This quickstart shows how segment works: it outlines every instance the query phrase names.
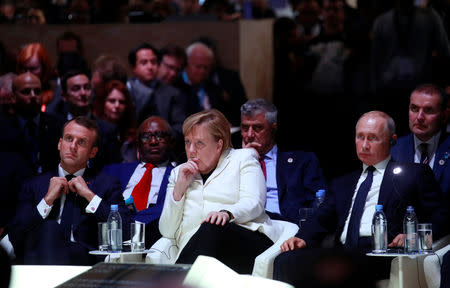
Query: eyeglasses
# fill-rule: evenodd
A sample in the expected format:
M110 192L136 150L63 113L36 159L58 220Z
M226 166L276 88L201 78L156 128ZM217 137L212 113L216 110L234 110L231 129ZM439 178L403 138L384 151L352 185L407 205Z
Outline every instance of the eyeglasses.
M166 132L158 131L154 133L147 132L139 134L139 140L143 143L145 143L151 141L154 136L155 138L155 140L159 142L161 141L165 141L170 134Z
M30 95L32 91L33 91L35 95L41 95L42 91L42 89L40 88L25 88L18 91L20 94L26 95Z

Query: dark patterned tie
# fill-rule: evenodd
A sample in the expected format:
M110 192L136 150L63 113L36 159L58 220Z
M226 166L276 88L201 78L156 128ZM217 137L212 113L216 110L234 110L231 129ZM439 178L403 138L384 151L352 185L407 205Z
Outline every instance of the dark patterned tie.
M62 214L61 219L61 225L63 229L65 237L68 239L70 239L73 221L73 216L76 206L76 193L71 191L70 190L66 196L66 200L65 200ZM68 182L73 178L75 177L74 175L70 174L69 174L64 177L66 178Z
M362 217L368 193L372 185L373 179L373 172L375 169L372 165L367 168L368 173L366 178L361 184L358 190L353 206L348 227L345 244L346 247L357 247L358 245L359 234L361 218Z
M421 143L419 146L419 148L421 155L420 163L424 164L428 164L429 163L428 150L428 145L430 144L425 143Z

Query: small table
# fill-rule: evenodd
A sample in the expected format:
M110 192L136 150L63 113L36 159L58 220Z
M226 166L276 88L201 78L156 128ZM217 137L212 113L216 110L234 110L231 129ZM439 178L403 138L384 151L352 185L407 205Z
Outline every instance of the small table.
M104 262L113 263L138 263L145 262L142 255L146 254L150 252L150 250L146 250L138 252L126 251L128 252L112 252L96 250L94 250L89 252L89 254L93 255L102 256L102 255L106 256Z

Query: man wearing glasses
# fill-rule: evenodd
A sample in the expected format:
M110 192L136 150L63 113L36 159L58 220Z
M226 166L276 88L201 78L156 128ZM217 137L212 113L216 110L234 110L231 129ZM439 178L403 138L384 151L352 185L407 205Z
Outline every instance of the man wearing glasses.
M14 98L13 113L0 113L0 147L2 151L9 152L17 152L23 155L28 165L33 170L33 174L37 175L52 169L59 163L59 158L57 145L63 125L63 121L53 114L41 112L42 96L41 81L34 75L28 72L19 75L13 79L12 87L12 91Z
M122 186L124 200L131 206L134 204L135 208L134 220L141 222L146 223L146 248L148 248L161 237L158 226L159 218L161 214L164 203L169 174L176 163L170 161L172 152L174 145L174 138L172 130L169 124L162 118L157 116L153 116L146 119L140 126L138 130L138 157L139 161L134 163L124 163L109 165L104 167L103 172L119 178Z

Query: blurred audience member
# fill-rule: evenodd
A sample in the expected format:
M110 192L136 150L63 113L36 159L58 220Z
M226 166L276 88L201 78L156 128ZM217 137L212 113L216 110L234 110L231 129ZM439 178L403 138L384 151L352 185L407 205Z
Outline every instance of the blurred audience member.
M59 160L57 149L57 145L63 123L63 120L52 114L41 112L40 108L42 104L42 90L39 78L31 73L27 72L17 76L13 80L12 89L14 96L14 114L0 113L0 145L2 151L18 152L23 155L28 164L35 175L48 171L52 166L57 164Z
M0 113L12 114L14 113L14 109L15 99L14 94L12 90L12 85L13 79L18 75L11 73L9 73L4 75L0 76Z
M175 45L167 45L161 49L160 54L161 61L158 70L157 78L163 82L168 85L172 85L176 79L180 74L183 70L186 64L186 60L187 56L183 48L179 46Z
M35 42L36 43L31 43L24 47L20 52L17 57L17 73L21 73L28 72L32 73L37 76L40 80L42 87L42 103L44 107L41 108L45 111L45 105L52 100L53 96L53 90L50 82L53 75L53 68L47 51L41 43Z
M415 87L423 83L434 83L442 75L447 75L448 71L450 55L450 45L442 21L434 9L415 7L414 1L396 0L394 8L377 17L374 24L372 47L372 82L375 99L374 103L381 109L391 114L397 123L399 136L408 133L407 111L408 99ZM435 66L440 62L447 64ZM434 61L435 57L439 61Z
M105 84L112 80L116 80L120 81L124 84L126 84L128 76L127 71L125 66L122 62L117 56L107 54L103 54L96 58L92 66L92 77L91 82L94 96L104 94Z
M103 95L99 95L95 98L93 112L94 116L102 119L116 126L117 136L121 148L120 149L122 160L122 162L134 162L137 160L136 149L136 120L135 109L130 97L128 90L125 84L117 80L112 80L106 84L105 92Z
M302 0L296 8L297 14L296 20L298 24L301 34L305 42L307 42L313 38L317 37L321 31L321 27L320 18L321 8L317 0Z

